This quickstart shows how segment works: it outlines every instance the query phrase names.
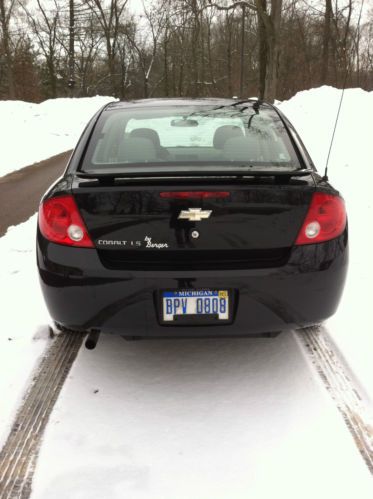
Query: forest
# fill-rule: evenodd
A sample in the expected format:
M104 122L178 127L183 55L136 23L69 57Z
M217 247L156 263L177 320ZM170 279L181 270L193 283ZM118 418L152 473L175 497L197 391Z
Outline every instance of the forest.
M39 102L49 98L109 95L124 99L157 97L256 96L269 101L287 99L298 91L322 85L357 87L373 91L373 8L362 0L214 0L0 0L0 99L13 99Z

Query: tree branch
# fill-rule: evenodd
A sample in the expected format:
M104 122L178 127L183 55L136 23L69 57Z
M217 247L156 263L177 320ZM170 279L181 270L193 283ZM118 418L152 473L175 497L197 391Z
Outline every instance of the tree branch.
M244 7L252 10L256 12L258 8L254 5L246 1L241 1L233 2L231 5L227 6L222 6L216 3L211 2L211 0L208 0L208 5L207 5L200 10L202 10L209 7L217 8L215 9L222 11L227 11L235 9L239 7L243 8Z

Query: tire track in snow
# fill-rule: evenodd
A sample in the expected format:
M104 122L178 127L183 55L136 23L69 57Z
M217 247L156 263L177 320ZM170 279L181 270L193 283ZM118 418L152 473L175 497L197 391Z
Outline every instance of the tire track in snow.
M0 454L0 499L27 499L30 495L34 471L43 433L51 413L67 376L81 346L84 334L66 334L58 335L46 353L37 371L30 388L17 415L9 436ZM373 474L373 428L369 423L369 417L361 398L334 351L325 338L322 328L313 327L299 332L295 335L303 345L307 355L311 360L329 394L335 402L359 450L369 469Z
M56 337L51 346L47 351L39 366L9 434L4 446L0 453L0 499L27 499L31 492L31 484L43 433L53 408L67 376L81 346L84 335L79 333L70 334L66 333Z
M297 336L301 341L305 347L307 353L321 378L323 383L331 397L334 401L343 418L348 429L352 435L358 449L370 471L373 475L373 417L365 406L358 390L350 378L333 348L327 341L325 331L322 326L309 327L297 332Z

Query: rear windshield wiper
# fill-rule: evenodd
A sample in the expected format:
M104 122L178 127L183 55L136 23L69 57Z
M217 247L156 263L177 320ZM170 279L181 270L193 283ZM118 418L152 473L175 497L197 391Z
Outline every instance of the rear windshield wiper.
M256 99L246 99L244 100L236 101L236 102L226 105L222 105L217 107L212 110L214 111L219 110L224 108L235 107L244 104L248 103L252 103L252 106L256 112L258 110L261 104L261 101ZM248 108L248 106L246 106L242 111Z

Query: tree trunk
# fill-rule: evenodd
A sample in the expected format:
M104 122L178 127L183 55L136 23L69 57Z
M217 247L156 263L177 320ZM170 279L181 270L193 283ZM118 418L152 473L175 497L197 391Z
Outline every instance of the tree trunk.
M263 100L265 96L265 83L266 79L267 59L267 43L265 26L262 15L261 16L258 10L258 24L259 46L259 98ZM262 8L264 12L267 12L266 0L261 0Z
M8 19L7 21L8 14L5 8L4 0L0 0L0 20L3 38L2 41L3 45L3 49L6 61L6 71L8 87L8 95L10 99L15 99L16 95L14 81L13 67L13 63L12 56L10 48L10 43L8 25Z
M242 8L241 29L241 37L240 58L240 92L239 94L241 98L243 98L244 76L244 60L245 38L245 7L243 4Z
M107 59L107 63L109 75L109 79L111 88L111 91L116 98L117 96L117 88L115 72L115 55L113 51L110 38L108 34L110 33L106 34L106 41Z
M47 66L49 75L50 83L50 94L51 98L56 98L57 96L57 82L55 66L54 57L54 56L53 52L47 60Z
M178 96L182 97L183 95L184 97L184 59L182 58L180 62L179 71L178 92Z
M279 42L279 35L281 23L282 7L282 0L271 0L271 12L269 15L265 9L266 6L264 0L256 0L256 5L258 13L264 26L264 30L267 54L266 61L266 66L265 83L263 95L264 99L271 103L275 100L277 93L277 87L279 68L279 57L280 53Z
M201 9L199 24L200 28L199 30L200 34L199 51L199 58L200 74L200 78L202 82L205 82L206 78L205 65L205 44L204 29L203 16L203 12ZM203 95L206 95L206 90L208 90L208 86L206 89L204 83L202 83L202 91Z
M231 49L232 41L232 32L229 14L227 12L226 17L226 24L228 33L227 34L228 38L226 48L226 57L227 69L228 87L228 91L229 97L233 97L232 75L232 47Z
M148 77L145 71L144 73L144 98L148 98L149 96L149 82Z
M169 80L168 59L168 34L167 29L164 38L164 88L165 96L169 98Z
M274 102L276 97L277 89L279 57L279 49L275 35L271 34L268 38L268 43L267 64L265 82L265 89L264 98L269 102Z
M69 77L68 81L69 93L70 97L74 97L75 93L74 88L75 90L75 19L74 0L69 0L69 57L68 61L69 71Z
M192 72L192 97L199 97L199 81L200 69L199 65L200 45L200 28L198 6L196 0L192 0L193 28L191 34L192 37L191 42L192 62L191 60Z
M209 19L207 23L207 52L208 56L209 76L213 84L214 92L215 94L217 90L214 73L213 64L212 54L211 45L211 20Z
M332 0L325 0L325 13L324 22L323 39L322 62L321 69L320 80L322 84L327 84L328 75L329 57L329 48L331 33L331 28L332 6Z

